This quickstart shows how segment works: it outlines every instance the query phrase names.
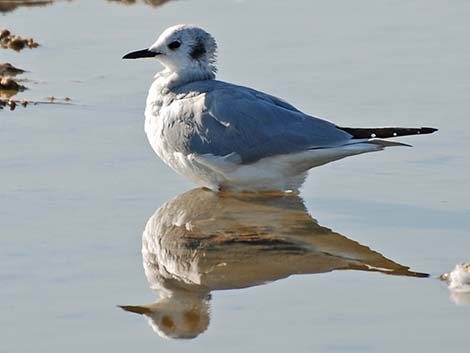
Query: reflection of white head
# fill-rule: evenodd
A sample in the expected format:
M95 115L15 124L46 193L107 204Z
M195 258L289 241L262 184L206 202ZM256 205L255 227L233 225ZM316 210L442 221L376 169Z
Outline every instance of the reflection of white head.
M183 295L179 293L173 297L163 298L151 305L135 306L121 306L124 310L144 315L155 333L164 338L190 339L195 337L206 330L209 324L209 304L207 299L198 298L191 295Z

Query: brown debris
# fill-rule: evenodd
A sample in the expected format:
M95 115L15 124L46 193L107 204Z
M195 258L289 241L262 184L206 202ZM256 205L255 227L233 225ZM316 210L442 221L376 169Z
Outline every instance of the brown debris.
M0 13L13 11L19 8L24 7L42 7L54 4L56 0L0 0ZM107 0L108 2L115 3L119 3L127 5L131 5L140 3L148 5L155 7L162 5L171 0ZM67 0L72 1L74 0Z
M11 34L9 30L4 28L5 29L0 30L0 40L4 40L2 39L9 37Z
M46 98L49 103L53 103L55 102L59 103L63 102L68 103L72 101L73 100L69 97L66 97L62 99L51 95L51 96L46 97Z
M106 1L116 3L121 3L127 5L131 5L136 4L140 2L141 3L155 7L162 5L165 3L171 1L169 0L108 0Z
M0 32L0 43L1 47L5 49L9 48L14 50L19 51L27 47L30 48L35 48L40 45L31 38L24 38L20 36L11 34L11 32L7 29L2 29Z
M22 102L12 99L1 99L0 97L0 110L7 106L9 107L10 111L14 111L18 105L19 104L20 104L24 107L26 107L29 103L33 103L25 100L22 101Z
M1 99L0 97L0 110L4 108L5 106L9 106L10 110L11 111L15 110L16 106L17 106L17 102L15 100L9 99Z
M12 99L4 99L0 98L0 110L1 110L6 106L8 106L10 109L10 111L16 110L15 109L17 105L17 101L16 101Z
M0 65L0 97L10 98L17 94L19 91L23 91L27 89L26 87L19 83L19 81L12 77L20 74L24 72L24 70L15 67L9 63L5 63Z
M53 101L32 101L24 100L4 99L0 98L0 110L1 110L7 106L10 108L10 112L14 110L20 105L24 108L28 107L29 105L48 104L70 104L65 99L61 100L54 97Z
M0 12L8 12L13 11L20 7L26 7L45 6L49 5L53 3L53 0L10 0L12 1L6 0L0 0Z
M17 105L15 101L10 99L8 102L9 108L10 106L10 111L11 111L15 110L16 106Z
M18 91L23 90L27 87L25 87L21 85L10 76L8 76L2 77L4 76L0 77L0 89L3 90L14 90Z
M0 64L0 76L14 76L19 75L25 72L25 71L21 69L16 67L9 63L2 63L4 64Z

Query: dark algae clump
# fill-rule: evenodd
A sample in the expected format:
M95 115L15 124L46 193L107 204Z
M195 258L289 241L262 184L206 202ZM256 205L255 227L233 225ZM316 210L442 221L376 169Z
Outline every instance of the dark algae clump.
M19 75L25 72L23 69L18 68L7 62L7 63L0 64L0 76L14 76Z
M3 49L12 49L16 51L21 51L27 47L31 49L40 46L33 38L24 38L18 35L13 34L7 29L2 29L0 32L0 44Z

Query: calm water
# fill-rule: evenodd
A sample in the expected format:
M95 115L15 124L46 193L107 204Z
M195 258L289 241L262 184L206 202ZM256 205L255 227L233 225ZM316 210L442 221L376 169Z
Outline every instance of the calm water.
M0 349L1 353L109 351L178 352L287 352L379 352L468 352L469 305L455 305L437 276L470 257L470 182L469 33L470 3L420 0L403 3L388 1L170 1L161 6L125 5L103 0L58 1L43 7L18 8L0 15L0 25L24 36L33 36L42 46L17 53L1 49L1 62L8 61L29 71L24 76L30 89L16 97L41 100L50 95L73 98L73 106L42 105L0 112L0 279L1 286ZM122 54L148 46L164 28L177 23L196 23L215 35L219 43L219 77L281 96L305 111L346 126L423 125L440 127L438 134L400 139L415 148L392 148L384 152L354 157L312 171L299 198L220 197L200 189L172 172L152 152L143 133L143 107L148 86L159 65L152 61L120 61ZM197 337L189 341L161 337ZM122 311L118 304L143 315Z

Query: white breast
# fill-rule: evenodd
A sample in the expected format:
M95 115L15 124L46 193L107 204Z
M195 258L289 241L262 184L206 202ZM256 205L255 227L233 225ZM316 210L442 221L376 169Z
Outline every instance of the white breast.
M176 151L169 142L164 134L164 127L171 123L170 119L176 115L168 113L176 108L174 104L167 104L165 103L173 101L172 93L162 93L162 89L157 79L150 89L147 101L145 116L145 131L150 144L153 149L160 158L168 165L178 173L190 179L196 183L214 190L218 190L219 178L216 173L206 166L202 165L196 161L193 154L186 154ZM192 107L201 109L196 102L192 105L187 105ZM190 114L190 112L181 112L181 114ZM200 103L203 104L202 98Z

